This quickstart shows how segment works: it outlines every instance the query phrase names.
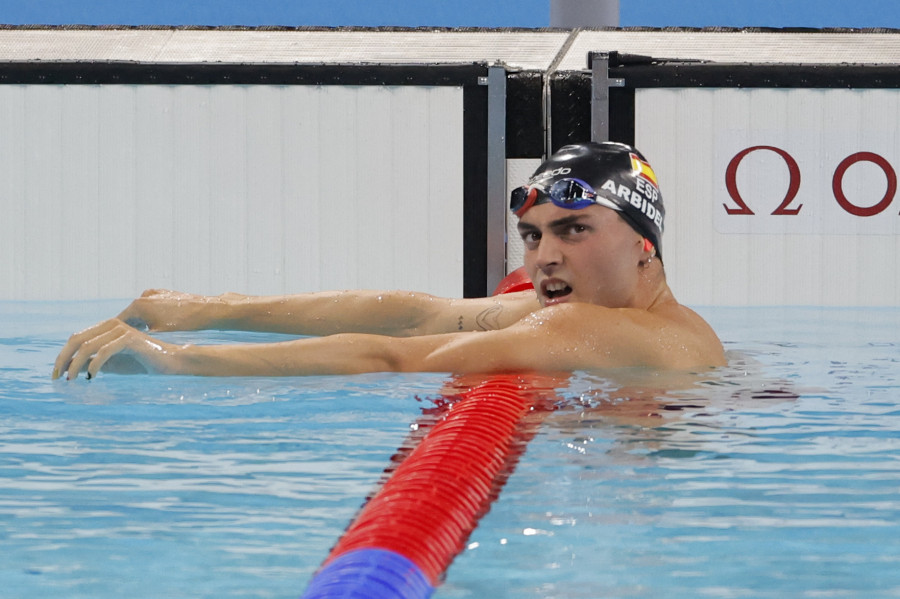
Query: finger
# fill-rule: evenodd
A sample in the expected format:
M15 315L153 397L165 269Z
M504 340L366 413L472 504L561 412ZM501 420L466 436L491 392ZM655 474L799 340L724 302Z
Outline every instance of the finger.
M80 348L75 352L67 369L67 381L76 378L81 371L98 350L108 344L120 339L126 335L127 330L125 326L121 325L103 333L82 344Z
M87 366L87 378L90 379L96 376L104 365L108 361L115 355L129 348L129 339L130 335L127 331L120 334L120 335L111 339L100 347L94 353L92 358ZM142 361L138 360L139 364Z
M87 367L87 378L93 378L114 358L124 356L132 367L124 372L169 372L166 366L167 356L172 356L174 347L147 336L132 329L124 326L119 330L122 334L116 337L111 334L107 337L108 341L96 350ZM138 370L133 369L134 364L141 366Z
M62 374L68 370L73 356L84 343L116 326L119 321L113 320L107 320L75 334L71 336L59 354L55 362L52 375L54 379L59 378Z

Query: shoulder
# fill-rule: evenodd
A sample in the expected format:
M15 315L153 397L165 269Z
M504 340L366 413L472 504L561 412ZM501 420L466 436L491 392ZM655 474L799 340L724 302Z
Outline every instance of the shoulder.
M521 319L519 326L544 331L550 344L558 351L579 353L584 368L647 366L661 368L683 369L717 366L725 363L722 345L712 328L695 312L674 301L657 309L611 308L585 303L567 303L540 309Z

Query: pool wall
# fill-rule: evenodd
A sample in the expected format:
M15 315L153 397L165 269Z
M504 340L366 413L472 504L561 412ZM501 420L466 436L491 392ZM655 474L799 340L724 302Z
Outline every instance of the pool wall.
M637 144L659 176L668 211L663 256L678 298L691 305L796 305L891 306L900 303L900 200L896 199L900 144L893 125L900 113L900 33L895 31L807 30L590 30L34 27L0 29L0 300L126 299L154 286L209 294L229 291L264 294L340 288L405 288L445 295L483 295L521 263L521 249L506 222L506 199L548 152L572 142L609 139Z

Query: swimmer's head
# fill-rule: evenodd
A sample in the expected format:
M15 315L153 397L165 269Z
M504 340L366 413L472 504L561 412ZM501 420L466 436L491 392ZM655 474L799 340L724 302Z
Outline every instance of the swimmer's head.
M512 191L510 209L519 217L533 206L549 202L566 209L580 209L596 204L615 210L641 235L650 240L659 256L665 212L655 173L641 153L631 146L612 142L591 142L565 146L543 163L524 186Z

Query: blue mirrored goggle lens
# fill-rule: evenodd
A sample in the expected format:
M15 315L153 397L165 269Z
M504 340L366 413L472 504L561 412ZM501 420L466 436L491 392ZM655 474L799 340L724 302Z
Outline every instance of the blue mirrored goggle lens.
M569 209L580 209L588 206L596 202L596 193L589 184L578 179L563 179L554 183L549 190L549 195L554 204L561 207Z

